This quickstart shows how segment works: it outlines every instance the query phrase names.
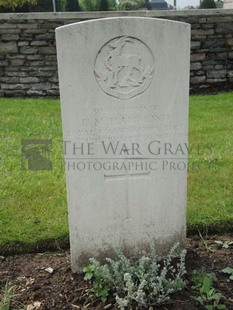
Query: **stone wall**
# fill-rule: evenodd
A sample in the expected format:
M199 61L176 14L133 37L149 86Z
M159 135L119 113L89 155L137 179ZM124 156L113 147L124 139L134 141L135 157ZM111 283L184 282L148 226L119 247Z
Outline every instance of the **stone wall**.
M103 12L81 13L54 13L14 14L0 14L0 96L59 96L56 55L56 47L54 31L56 27L66 24L74 22L98 18L118 16L139 16L165 18L190 23L192 27L190 86L192 93L221 91L227 89L233 89L233 10L195 10L191 11L158 11L124 12Z

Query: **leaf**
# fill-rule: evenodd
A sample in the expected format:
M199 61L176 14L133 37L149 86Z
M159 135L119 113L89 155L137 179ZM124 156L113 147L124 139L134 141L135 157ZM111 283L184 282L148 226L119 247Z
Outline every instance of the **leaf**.
M228 274L232 274L233 276L233 268L229 267L224 268L223 270L220 270L224 273Z
M221 241L214 241L215 243L219 245L223 245L223 242Z
M200 304L204 305L204 302L201 296L197 296L199 297L194 297L194 300L198 301Z
M84 280L87 280L85 281L90 280L93 278L93 274L91 273L86 273L85 277L84 275Z
M212 285L212 281L213 282L211 278L206 276L203 281L203 284L201 290L202 292L206 293L210 291Z

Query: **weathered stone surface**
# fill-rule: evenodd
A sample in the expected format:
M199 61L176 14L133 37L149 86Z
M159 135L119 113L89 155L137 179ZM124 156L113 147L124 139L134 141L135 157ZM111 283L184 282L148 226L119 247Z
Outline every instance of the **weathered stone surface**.
M56 54L56 50L55 46L49 46L45 47L40 47L39 50L39 54L46 54L44 55L52 54Z
M55 69L51 72L46 71L42 71L41 68L36 71L33 71L31 74L31 76L38 77L44 77L48 78L52 76L53 76L54 73L52 72L56 70Z
M0 67L4 66L4 67L8 66L9 62L8 60L1 60L0 63Z
M55 55L45 55L44 58L46 61L57 61L57 56Z
M201 23L206 23L207 22L207 18L203 17L205 18L199 18L198 21L201 25Z
M1 42L0 47L0 54L4 54L11 53L11 54L13 53L17 53L18 51L17 43L14 41L12 42Z
M39 14L35 13L31 14L2 14L0 18L0 59L5 65L0 67L0 73L2 77L6 77L10 74L27 74L27 77L38 77L41 83L47 83L49 78L57 72L56 53L54 49L51 54L50 46L55 47L55 41L54 28L60 25L99 17L110 16L117 12L109 12L103 15L100 13L83 13L62 13L56 14L47 13ZM200 56L192 56L193 63L202 63L202 68L198 69L200 65L192 64L191 67L190 77L195 77L204 70L204 76L209 71L225 69L226 67L231 70L231 65L233 49L233 15L230 11L222 10L203 10L201 13L195 10L193 12L187 11L152 11L148 12L138 11L136 15L166 18L187 22L191 24L193 32L192 37L192 47L193 55L198 54L206 54L206 58L200 60ZM38 56L39 51L31 50L34 54L21 53L21 47L26 47L31 48L38 48L43 47L46 49ZM41 61L41 63L34 63L32 66L30 62L17 61L11 62L13 56L19 57L17 59L25 59L24 56L29 60ZM227 83L232 86L232 77L227 73ZM199 84L191 84L192 89L200 90ZM207 64L204 62L213 60L217 62L213 64ZM15 90L8 90L8 95L10 91L14 95ZM211 82L211 87L214 82L214 78ZM127 12L128 16L133 12ZM44 95L49 94L45 90ZM45 54L47 49L49 54ZM209 82L206 81L207 87ZM44 67L42 69L39 64ZM116 13L121 15L121 12Z
M50 40L55 38L55 34L53 33L45 33L45 32L44 30L44 34L38 35L35 36L36 40Z
M228 45L233 46L233 38L231 38L227 40Z
M4 92L3 96L10 97L25 97L26 95L26 91L24 90L19 90L13 89L15 90L4 90Z
M199 62L197 62L193 63L192 61L190 68L190 69L194 71L198 70L202 68L202 64Z
M191 56L191 62L195 62L200 61L205 59L205 53L192 53Z
M51 87L51 89L56 90L59 92L59 85L52 84Z
M59 76L54 76L50 78L49 77L49 81L53 83L58 83L59 82L58 77Z
M215 83L219 83L226 82L226 78L218 78L208 79L207 77L207 81L206 79L207 83L211 83L211 84Z
M51 83L39 83L41 84L36 84L32 85L32 88L30 89L35 90L47 90L51 89Z
M191 50L195 50L200 48L201 44L201 42L197 41L192 41L191 44Z
M38 28L38 24L36 23L20 23L22 24L18 23L17 26L18 29L34 29Z
M29 44L29 42L27 41L19 41L18 44L19 48L21 46L28 46Z
M23 59L12 59L11 61L11 65L14 66L22 66L24 64L25 60Z
M192 35L197 36L204 36L213 35L214 33L214 29L194 29L196 30L192 30Z
M205 40L206 40L207 36L200 36L192 35L192 40L195 41L201 41L201 42Z
M30 85L28 84L3 84L5 83L1 84L1 87L4 91L4 89L13 90L22 90L30 88Z
M191 83L194 84L200 84L205 83L206 79L206 76L196 76L191 78Z
M216 30L215 30L217 34L220 33L224 33L232 31L233 27L233 23L218 23L216 27Z
M42 96L46 95L46 92L41 90L31 90L31 89L27 91L27 95L30 96Z
M207 22L212 23L225 23L232 22L232 17L230 16L212 16L207 18Z
M47 44L47 42L42 40L43 41L33 41L29 44L32 46L46 46Z
M203 24L202 27L204 29L214 29L214 24L212 23L205 23L207 24Z
M6 77L16 77L14 76L19 77L23 77L27 76L27 73L25 72L17 72L19 71L15 72L7 71L6 73Z
M51 66L56 66L57 64L57 62L55 61L45 61L45 65L48 66L46 65Z
M3 82L11 84L16 84L20 82L20 81L19 77L14 76L12 77L7 77L1 78L1 82Z
M1 24L1 29L5 30L6 29L13 29L17 28L17 25L10 23L3 23L5 24Z
M203 43L203 47L206 48L225 48L227 47L227 43L225 39L221 39L217 38L214 37L214 38L206 40Z
M226 70L213 70L215 71L211 71L207 72L207 78L217 78L215 79L221 78L225 78L226 76Z
M4 34L18 34L22 31L21 30L17 29L2 29L0 25L0 36L2 34L6 35Z
M28 60L42 60L43 58L43 56L41 55L28 55L26 56Z
M225 52L229 50L229 48L227 47L212 47L208 50L212 53L216 53Z
M199 24L193 24L191 25L192 29L200 29L201 27L201 25Z
M215 60L205 60L202 62L203 66L208 65L212 65L210 66L215 65L219 63Z
M223 53L221 52L219 53L214 54L216 55L216 59L221 60L226 60L227 58L227 54L229 53L225 52Z
M11 60L14 59L25 59L26 56L25 55L21 55L17 54L16 55L14 54L12 55L8 55L8 57L7 58Z
M6 35L2 35L1 40L4 41L15 41L19 40L20 36L16 34L4 34Z
M55 97L59 96L59 90L48 90L47 93L49 96L54 96Z
M33 66L37 67L40 67L44 65L45 63L43 60L41 61L30 61L30 66L35 67Z
M213 68L216 70L224 69L226 66L224 65L217 65Z
M30 83L28 84L33 83L38 83L40 80L36 77L21 77L20 80L21 83Z
M38 52L38 48L29 46L24 46L20 47L20 53L25 54L37 54Z
M26 29L25 31L24 29L24 34L34 34L32 35L39 34L43 34L44 33L43 29Z

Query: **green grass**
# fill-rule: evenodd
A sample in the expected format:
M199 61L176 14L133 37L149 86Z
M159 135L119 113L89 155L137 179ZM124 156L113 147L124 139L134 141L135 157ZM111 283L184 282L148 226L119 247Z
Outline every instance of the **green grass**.
M62 163L62 142L60 107L58 100L36 99L0 99L0 108L1 112L0 121L0 178L1 182L0 203L0 253L8 253L16 251L52 249L68 245L68 231L66 193L64 170ZM218 232L232 229L233 217L233 92L214 96L193 96L190 100L190 132L189 143L195 147L190 155L190 167L188 181L188 227L190 231L201 230ZM52 171L21 170L21 139L53 139L53 144L51 157L53 165ZM200 143L202 154L198 154L197 147ZM211 148L211 152L205 148L206 143ZM200 168L192 166L192 164L199 164Z
M211 147L211 153L208 151L198 157L196 153L190 155L190 163L197 161L200 165L200 169L190 169L188 183L188 226L190 230L199 229L215 232L222 231L233 230L233 93L227 93L223 94L208 96L195 96L191 97L190 104L189 138L191 144L201 143L203 148L208 143Z
M64 174L64 170L61 159L62 153L62 140L60 110L59 102L56 100L50 100L28 99L23 100L13 99L0 99L1 118L0 122L1 126L0 139L1 160L0 171L1 175L0 210L0 245L2 245L2 251L9 252L13 249L24 250L25 243L28 248L40 250L46 244L52 247L64 239L67 241L68 226L67 219L66 190ZM21 139L53 139L52 155L53 171L43 171L21 170Z

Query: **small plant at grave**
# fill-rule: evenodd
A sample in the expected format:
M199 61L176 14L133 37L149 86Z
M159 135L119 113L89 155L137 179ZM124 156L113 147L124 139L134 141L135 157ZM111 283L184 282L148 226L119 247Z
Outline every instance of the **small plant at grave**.
M218 293L213 286L213 282L216 281L216 277L215 273L206 273L205 271L201 270L198 271L194 269L192 279L193 284L192 289L196 291L199 295L198 296L194 296L193 298L206 309L209 310L222 309L226 309L225 305L220 303L220 300L222 296L221 293Z
M10 303L11 305L11 300L16 296L18 295L14 294L15 286L9 287L8 283L7 281L3 290L1 290L0 295L0 310L10 310L11 308Z
M183 289L185 285L183 277L185 273L185 260L186 250L180 251L179 244L175 244L172 248L167 256L163 260L159 260L154 248L152 248L150 254L142 257L136 261L132 261L125 256L121 252L117 252L117 258L114 260L106 257L106 262L103 266L99 262L92 258L90 260L90 264L83 269L85 275L84 279L90 281L92 285L91 291L105 303L111 292L113 296L115 296L117 305L121 310L133 305L143 308L158 304L162 304L170 299L170 295ZM174 258L175 257L179 260L175 265Z
M223 270L220 270L224 273L229 275L229 279L233 281L233 268L229 267L224 268Z
M108 298L109 294L110 287L108 287L108 282L107 280L103 278L105 269L104 266L100 266L100 264L96 261L94 259L90 259L90 264L82 269L85 274L84 279L85 280L87 281L90 280L92 281L92 287L91 291L95 294L96 297L100 298L102 302L106 302L107 298ZM106 272L105 276L109 275ZM108 270L105 271L108 272Z
M223 248L226 248L227 249L231 246L233 246L233 241L215 241L215 243Z
M211 253L215 252L214 251L211 246L209 246L207 242L203 237L200 231L198 230L200 238L202 241L207 252Z

